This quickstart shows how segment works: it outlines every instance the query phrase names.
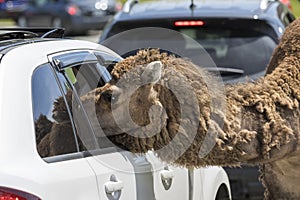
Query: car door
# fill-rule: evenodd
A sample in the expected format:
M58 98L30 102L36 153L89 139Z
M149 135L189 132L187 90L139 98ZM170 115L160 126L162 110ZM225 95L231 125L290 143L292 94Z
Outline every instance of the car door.
M110 80L110 75L106 68L111 66L115 62L121 59L115 55L99 51L83 50L63 53L49 56L50 61L59 69L58 75L62 85L72 89L73 102L70 103L76 128L79 134L79 139L82 153L96 175L100 199L118 200L121 199L125 200L129 199L132 200L137 199L136 180L134 168L131 161L134 156L125 152L121 151L110 142L105 136L100 134L95 125L95 114L93 109L89 109L90 105L82 100L86 96L88 92Z
M75 130L71 123L71 117L68 111L58 115L59 111L58 107L63 107L66 105L63 97L66 90L59 85L52 67L48 63L40 66L33 72L32 79L32 99L36 146L40 159L36 159L32 164L37 173L31 175L37 185L42 199L54 200L58 199L97 200L99 196L96 176L89 164L78 150L76 143L76 137Z
M154 186L154 191L156 199L158 200L173 199L188 200L192 199L189 193L192 192L190 184L189 174L187 169L168 165L165 163L161 162L153 152L148 152L146 156L147 160L151 163L152 167L153 178Z

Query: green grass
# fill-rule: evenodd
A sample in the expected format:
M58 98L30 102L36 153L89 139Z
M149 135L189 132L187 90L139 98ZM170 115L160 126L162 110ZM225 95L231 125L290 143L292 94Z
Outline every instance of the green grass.
M293 8L293 12L294 14L297 18L300 17L300 4L299 0L291 0L291 3Z

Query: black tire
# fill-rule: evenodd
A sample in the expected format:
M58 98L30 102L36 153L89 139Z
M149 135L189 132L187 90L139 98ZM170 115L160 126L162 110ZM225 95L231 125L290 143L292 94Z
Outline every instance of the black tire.
M226 185L223 184L219 187L215 200L230 200L230 198L228 190L226 186Z

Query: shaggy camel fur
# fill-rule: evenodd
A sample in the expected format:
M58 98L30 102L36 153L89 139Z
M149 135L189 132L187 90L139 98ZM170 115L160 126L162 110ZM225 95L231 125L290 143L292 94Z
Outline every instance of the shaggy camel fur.
M280 40L279 44L274 51L265 74L270 74L280 63L280 62L284 60L285 57L296 56L299 58L300 54L299 50L300 46L300 33L299 35L300 28L300 24L299 20L295 20L287 27L284 34Z
M283 37L283 42L277 48L267 70L269 74L255 83L239 84L225 87L226 107L225 112L217 106L212 106L212 102L216 102L223 97L210 91L206 80L214 78L187 60L161 54L156 50L146 50L124 60L117 64L112 72L113 79L106 85L94 91L90 94L96 98L96 110L99 122L104 131L115 144L132 152L143 153L153 149L163 161L190 168L212 165L227 166L238 166L243 163L251 165L262 164L262 178L266 190L265 197L269 199L300 199L300 192L298 188L300 182L299 131L300 72L299 48L287 50L283 50L290 44L299 44L299 29L296 33L297 37L288 37L289 30L293 30L300 25L298 20L289 27ZM212 143L203 142L207 136L216 143L211 150L209 146ZM183 115L182 104L187 111L190 115ZM208 154L201 154L202 150L209 150ZM198 128L195 135L192 135L194 127ZM196 99L190 98L190 93L195 94ZM131 120L138 126L132 126ZM132 87L138 84L142 87ZM182 94L180 100L177 94ZM198 105L198 110L193 105ZM112 136L111 132L117 134ZM114 112L119 114L114 116Z

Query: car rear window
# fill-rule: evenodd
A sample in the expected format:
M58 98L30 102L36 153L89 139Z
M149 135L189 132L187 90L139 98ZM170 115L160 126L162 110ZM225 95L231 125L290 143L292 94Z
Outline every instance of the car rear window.
M265 69L268 63L273 51L276 46L276 43L270 36L253 31L245 30L228 29L208 28L199 29L191 28L181 28L183 29L178 29L180 32L190 37L200 43L202 47L206 50L211 57L222 74L222 68L226 68L237 69L244 75L249 75L260 72ZM198 50L196 49L200 47L194 43L188 42L191 40L186 40L185 48L186 52ZM229 71L224 70L223 75Z
M152 19L120 21L115 23L109 31L105 30L101 43L105 45L117 40L116 45L109 44L108 46L121 55L127 55L122 53L126 50L132 50L128 55L132 54L133 50L148 47L153 48L162 47L171 48L181 53L185 57L198 61L202 59L203 47L215 63L213 71L216 71L215 65L216 65L224 80L228 80L245 76L261 73L265 70L274 49L278 42L278 36L272 27L265 20L241 19L215 18L192 19L178 18L172 19ZM147 31L137 30L142 28L144 29L150 27L155 28L162 28L182 33L182 37L172 37L165 31L147 33ZM181 21L188 21L190 20L201 20L205 23L199 26L176 26L176 22ZM208 67L212 69L212 61L194 62L202 67Z

